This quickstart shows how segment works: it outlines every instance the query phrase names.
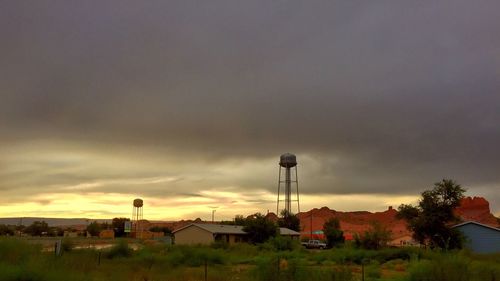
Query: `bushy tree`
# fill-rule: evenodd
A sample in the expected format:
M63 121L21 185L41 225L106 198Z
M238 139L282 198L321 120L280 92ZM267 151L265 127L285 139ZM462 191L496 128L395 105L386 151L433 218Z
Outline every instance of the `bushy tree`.
M53 227L49 228L49 236L63 236L64 234L64 229L63 229L60 227Z
M124 227L125 229L125 222L131 220L128 218L113 218L112 223L112 227L114 231L115 235L115 237L121 237L125 236Z
M397 217L407 221L409 230L413 231L413 236L415 240L422 244L429 242L432 247L436 246L444 249L461 248L463 239L459 231L451 228L450 225L459 221L459 218L455 216L454 209L459 206L461 200L464 196L465 189L450 179L443 179L442 181L435 183L433 189L422 192L422 197L418 203L418 206L406 205L399 205Z
M103 228L101 224L96 221L94 221L87 226L86 231L92 236L99 236L100 231L104 229Z
M245 219L243 215L236 215L234 219L234 224L237 225L245 225L246 223L246 217Z
M34 221L32 224L25 228L24 232L33 236L40 236L44 233L48 233L49 232L49 228L48 224L44 221Z
M295 231L300 232L300 219L295 215L291 213L286 210L283 210L280 215L280 217L278 220L278 226L288 228Z
M323 232L327 240L327 246L329 247L333 247L339 244L340 244L344 243L344 239L343 232L340 227L340 221L336 218L331 218L325 222L323 226Z
M378 222L372 222L371 227L362 234L361 235L357 234L354 237L354 241L356 246L361 248L377 250L381 248L385 247L391 238L391 232L384 226Z
M264 215L258 213L248 217L244 220L244 224L243 231L247 232L249 237L250 242L255 243L262 243L268 240L268 239L277 235L277 227L275 223L267 219Z

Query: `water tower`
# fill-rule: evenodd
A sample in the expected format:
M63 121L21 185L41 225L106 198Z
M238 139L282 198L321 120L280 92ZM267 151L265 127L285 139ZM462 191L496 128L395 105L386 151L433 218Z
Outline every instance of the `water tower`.
M281 214L280 213L280 202L284 202L284 208L281 210L285 210L289 213L292 213L292 202L297 202L297 214L300 210L298 184L297 165L296 156L290 153L286 153L280 156L279 169L278 193L277 204L277 215ZM295 199L292 199L292 190L294 186L296 190L296 194ZM280 200L280 196L281 192L284 192L284 200Z
M134 199L133 203L132 222L132 228L135 233L136 237L138 237L138 233L142 233L142 227L141 222L143 219L143 200L138 198Z

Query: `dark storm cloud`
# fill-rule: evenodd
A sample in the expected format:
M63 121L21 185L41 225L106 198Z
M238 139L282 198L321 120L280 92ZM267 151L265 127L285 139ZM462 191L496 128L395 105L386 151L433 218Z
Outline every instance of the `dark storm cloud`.
M490 198L500 199L494 188L479 189L480 186L497 186L500 182L500 121L500 38L498 34L500 4L495 1L441 1L437 2L397 1L261 1L158 2L112 1L12 1L0 3L0 94L0 142L5 147L28 140L60 140L108 149L174 151L177 159L189 155L197 163L231 162L240 157L249 161L263 161L288 150L311 158L301 163L302 175L309 177L306 193L396 193L415 194L443 177L453 178L469 187L475 187ZM40 175L41 180L15 183L32 189L41 183L65 184L86 176L63 168L68 162L52 162L51 168L60 174ZM231 179L241 186L275 188L249 175ZM11 178L31 170L26 168L0 177L0 190L12 188ZM144 177L155 177L159 172L154 171ZM110 189L127 188L109 184Z

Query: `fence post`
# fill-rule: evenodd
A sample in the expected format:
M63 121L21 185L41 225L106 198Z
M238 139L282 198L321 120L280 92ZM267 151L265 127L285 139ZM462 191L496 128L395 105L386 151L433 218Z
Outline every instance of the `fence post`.
M55 245L54 249L55 255L56 257L61 255L62 253L62 239L55 241Z
M204 270L204 280L206 281L208 280L207 269L207 260L205 257Z
M363 261L361 265L362 269L362 281L365 281L364 266L364 264Z
M280 256L278 256L277 259L277 280L279 280L280 274Z
M361 261L362 273L362 281L365 281L365 272L364 268L365 264L367 264L371 261L367 258L363 258Z

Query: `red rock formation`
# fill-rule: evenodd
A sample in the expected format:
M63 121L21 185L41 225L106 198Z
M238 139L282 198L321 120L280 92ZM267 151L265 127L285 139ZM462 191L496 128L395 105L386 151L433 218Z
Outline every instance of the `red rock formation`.
M390 207L386 211L373 213L365 211L349 212L344 212L332 210L327 207L323 207L320 209L313 209L307 212L299 213L298 216L301 222L302 229L301 233L303 237L309 237L311 232L311 225L313 233L323 230L323 225L329 218L338 218L340 222L341 228L344 232L346 239L352 239L352 236L356 233L361 233L369 229L372 222L377 222L382 224L392 232L394 237L399 237L411 234L406 228L406 224L404 221L395 219L397 211ZM315 238L319 235L313 235Z
M351 240L355 233L361 233L369 229L372 222L378 222L384 225L387 229L391 231L394 239L406 236L410 236L411 232L407 228L406 221L396 219L397 211L390 206L387 210L380 212L357 211L353 212L345 212L333 210L325 206L319 209L315 208L306 212L302 212L298 214L301 224L301 237L310 237L312 225L312 231L317 233L323 229L323 224L329 219L334 217L339 219L341 227L347 240ZM491 214L488 201L481 197L467 197L462 200L460 205L456 210L456 214L462 218L462 220L467 221L471 220L496 227L499 226L496 217ZM193 222L198 222L202 221L198 219L194 221L191 220L174 222L161 222L151 223L151 226L167 226L174 230ZM276 221L278 220L277 215L271 212L266 215L266 218ZM313 234L313 238L323 238L322 234Z
M498 227L498 222L495 216L490 212L489 203L485 198L481 197L466 197L461 200L460 206L455 210L455 214L459 216L462 220L467 221L474 221L489 225L494 227Z
M397 211L390 206L386 211L373 213L365 211L348 212L344 212L332 210L327 207L323 207L319 209L315 208L309 211L299 213L298 216L301 222L301 237L310 237L311 229L311 225L313 233L323 230L323 224L329 219L335 217L339 219L341 228L344 232L347 239L352 239L352 235L356 233L361 233L370 228L370 224L375 221L383 224L386 228L392 232L393 238L396 238L411 235L411 233L407 228L406 221L396 219ZM496 217L491 214L488 201L480 197L466 197L461 201L461 205L456 210L456 214L466 221L471 220L493 226L498 228L498 223ZM322 238L321 235L313 235L314 238Z

